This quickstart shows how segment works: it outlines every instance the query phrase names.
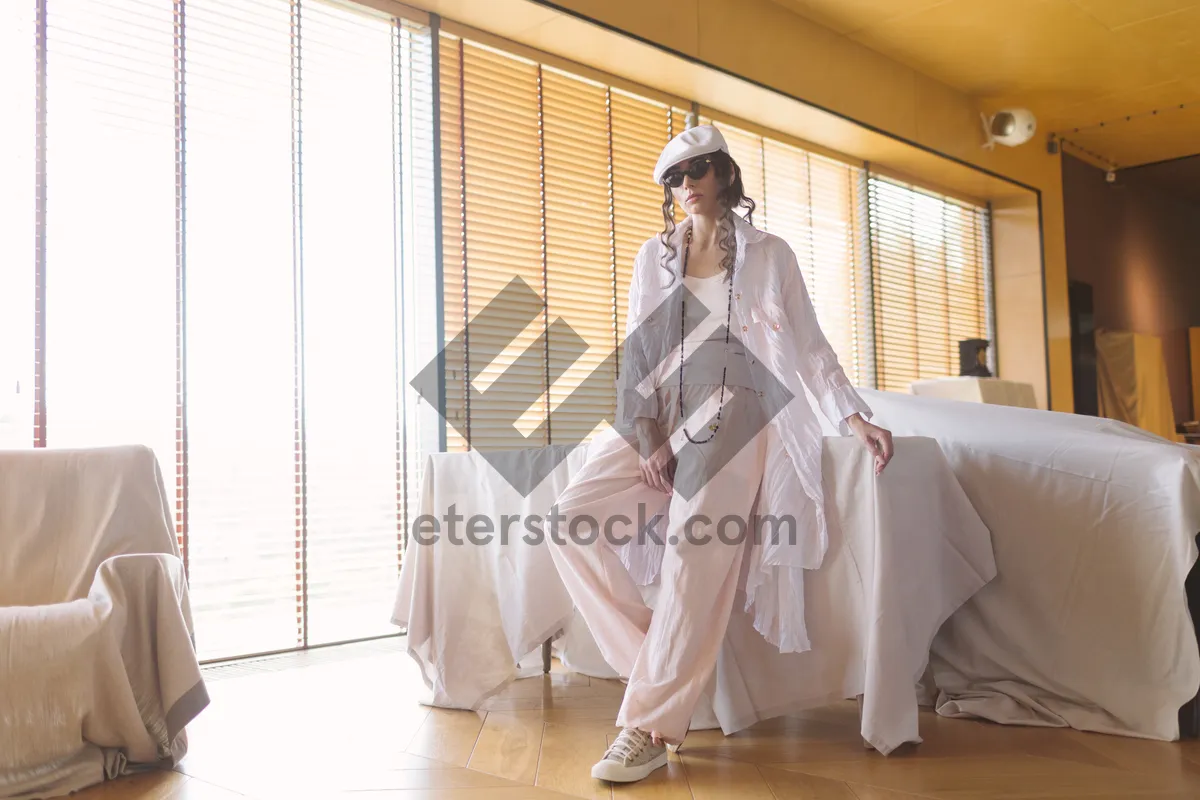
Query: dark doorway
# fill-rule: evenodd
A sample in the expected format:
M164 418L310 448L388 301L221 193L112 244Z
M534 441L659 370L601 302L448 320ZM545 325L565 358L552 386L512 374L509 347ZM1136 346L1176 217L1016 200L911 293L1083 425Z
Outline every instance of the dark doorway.
M1072 280L1069 284L1069 304L1074 393L1074 413L1098 416L1097 377L1093 304L1093 289L1090 284Z

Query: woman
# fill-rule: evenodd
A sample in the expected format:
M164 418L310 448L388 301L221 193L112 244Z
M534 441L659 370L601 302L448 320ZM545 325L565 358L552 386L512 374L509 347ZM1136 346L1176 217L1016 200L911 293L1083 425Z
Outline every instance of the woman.
M737 592L748 528L768 496L800 516L803 540L786 556L788 564L815 569L824 553L825 532L820 481L821 430L804 392L805 385L843 435L852 432L873 452L878 475L893 455L890 433L867 422L871 412L848 381L818 325L794 255L783 239L758 231L737 215L738 208L755 209L743 190L740 172L717 128L700 125L668 142L655 169L654 181L664 185L664 232L644 244L635 262L619 388L618 435L600 436L550 516L553 559L608 664L629 680L617 723L624 729L591 772L595 778L617 782L639 781L667 762L666 745L682 742L698 699L712 673ZM614 543L640 536L632 519L647 520L665 508L668 521L655 612L651 613ZM766 637L784 650L787 638L806 640L802 631L776 632ZM676 202L688 217L677 227L670 213Z

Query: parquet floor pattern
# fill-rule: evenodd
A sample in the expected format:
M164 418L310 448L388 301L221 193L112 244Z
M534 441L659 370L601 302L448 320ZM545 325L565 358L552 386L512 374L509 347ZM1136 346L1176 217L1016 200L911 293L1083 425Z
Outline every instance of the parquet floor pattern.
M590 768L617 731L613 724L623 686L558 671L512 684L478 713L431 709L416 702L423 689L417 668L392 642L358 645L218 668L208 672L213 704L190 729L190 753L178 770L133 776L75 795L80 800L317 800L352 797L361 800L532 800L558 798L660 798L664 800L1041 800L1200 800L1200 742L1160 743L1054 729L1020 728L946 719L922 711L920 723L924 743L885 758L862 747L854 702L770 721L728 738L717 731L693 732L666 768L640 784L613 787L590 779Z

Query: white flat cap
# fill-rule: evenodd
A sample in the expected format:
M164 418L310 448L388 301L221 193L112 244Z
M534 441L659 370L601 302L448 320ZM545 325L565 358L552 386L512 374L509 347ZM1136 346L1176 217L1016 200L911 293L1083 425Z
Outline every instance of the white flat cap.
M703 125L688 129L676 136L666 145L659 158L654 171L654 182L660 184L664 176L669 168L683 161L718 151L729 153L729 149L723 136L718 129L711 125Z

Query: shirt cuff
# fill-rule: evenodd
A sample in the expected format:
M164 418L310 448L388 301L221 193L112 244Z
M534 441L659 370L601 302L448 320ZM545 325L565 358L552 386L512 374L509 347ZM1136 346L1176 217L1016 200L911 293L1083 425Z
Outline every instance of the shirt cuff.
M821 407L823 412L832 424L838 428L840 435L847 436L852 433L847 420L856 414L861 414L864 420L870 420L874 413L852 386L846 385L827 392L821 400Z

